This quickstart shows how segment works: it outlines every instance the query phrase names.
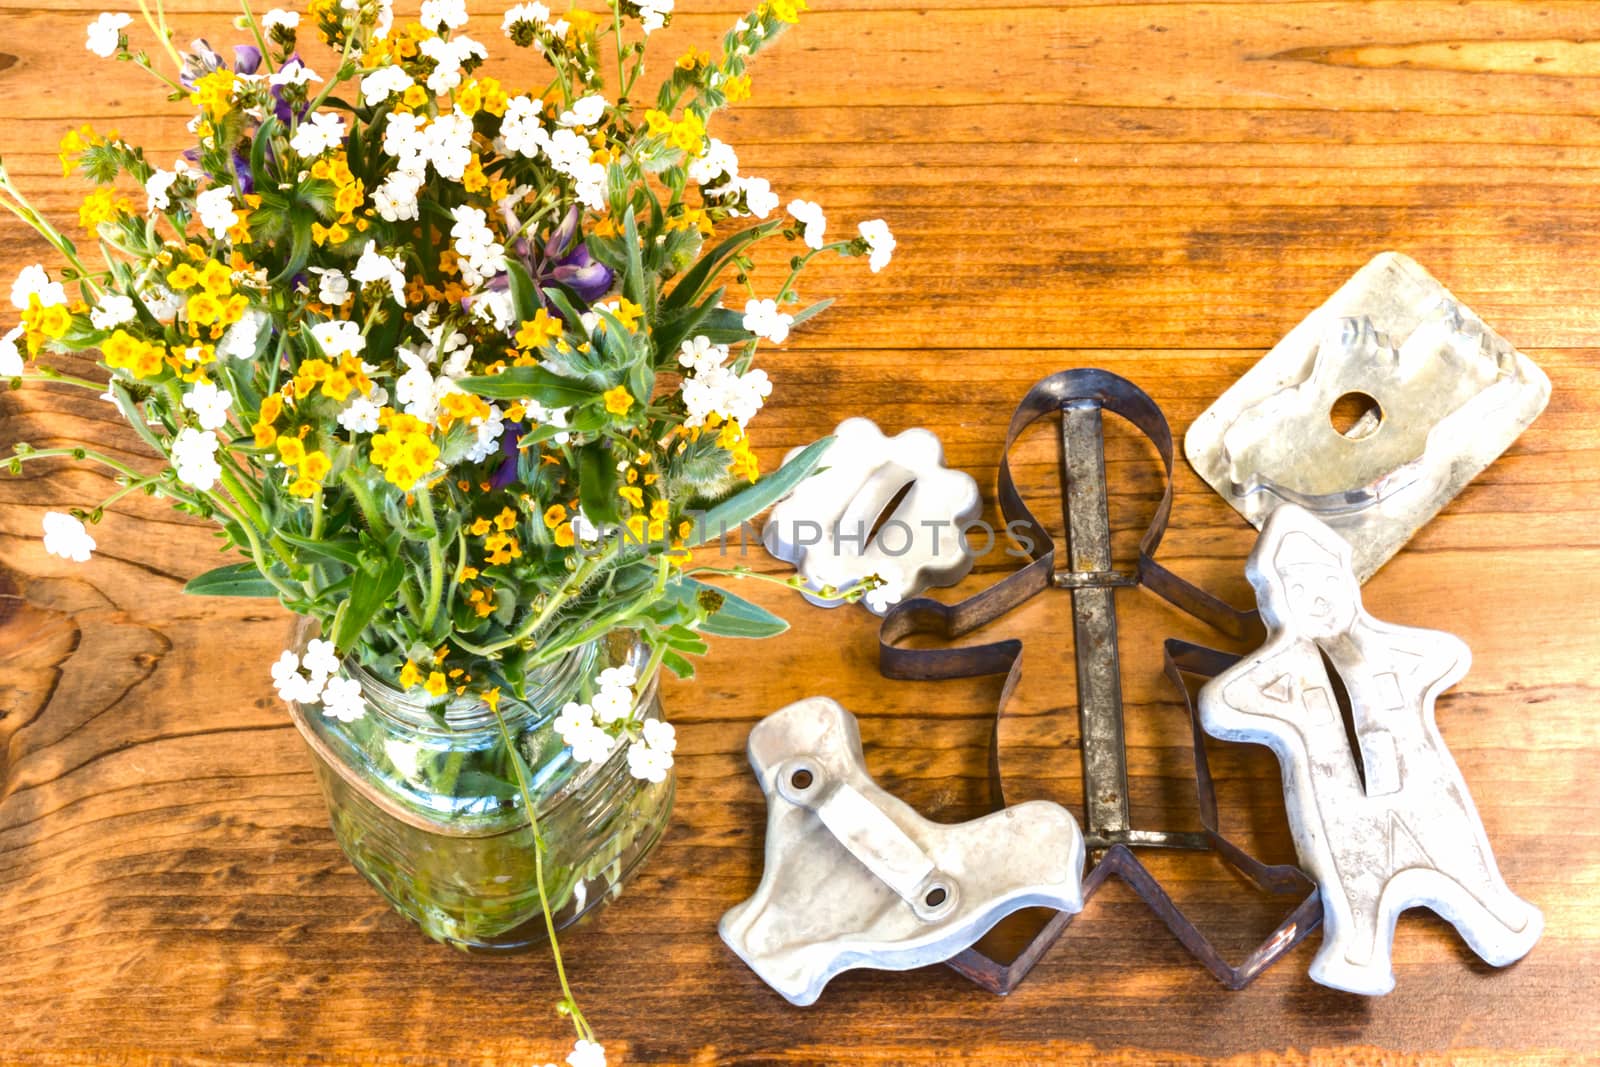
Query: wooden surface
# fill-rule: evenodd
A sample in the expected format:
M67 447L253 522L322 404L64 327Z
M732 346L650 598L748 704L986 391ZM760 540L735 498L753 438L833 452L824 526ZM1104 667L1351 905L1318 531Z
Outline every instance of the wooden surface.
M1548 932L1527 960L1503 972L1479 964L1444 923L1418 911L1404 916L1395 944L1398 991L1378 1001L1337 994L1307 980L1308 944L1241 994L1223 991L1122 887L1105 890L1021 990L1000 1001L945 970L841 976L811 1010L791 1009L723 948L714 924L759 878L764 806L741 753L751 723L796 697L827 692L858 712L873 773L925 813L949 819L979 812L994 682L887 683L876 674L871 619L763 596L794 619L792 634L767 644L718 643L698 682L666 692L679 733L680 802L665 844L623 901L567 941L577 990L617 1063L1267 1063L1569 1063L1600 1053L1600 608L1596 261L1600 259L1600 6L1589 2L973 3L962 0L824 2L758 66L755 100L714 128L784 194L823 202L837 230L882 214L901 241L893 268L876 277L842 262L816 272L808 293L841 297L836 308L766 360L779 388L755 431L768 462L854 413L934 429L991 495L1003 421L1030 382L1056 368L1100 364L1153 392L1179 432L1249 364L1376 251L1406 250L1548 371L1556 391L1543 418L1366 587L1378 617L1453 630L1473 646L1472 673L1439 702L1439 723L1474 794L1508 883L1544 910ZM427 941L383 905L336 848L304 748L273 694L267 669L290 629L280 611L180 596L183 580L212 565L208 531L142 498L119 505L96 532L103 550L85 567L46 556L38 538L41 512L99 500L109 483L64 464L0 483L0 792L0 1062L10 1064L523 1064L557 1056L567 1040L550 1012L555 986L544 956L478 961ZM84 118L169 153L182 143L182 119L123 66L93 59L81 42L98 2L0 0L0 145L15 174L62 218L75 202L53 159L58 135ZM1181 707L1158 674L1160 638L1212 636L1142 592L1119 596L1135 810L1150 824L1195 825ZM1027 637L1027 670L1003 744L1014 792L1080 803L1068 603L1047 594L998 626ZM1164 561L1239 603L1251 531L1185 467ZM75 392L36 387L0 397L0 444L87 442L138 458L134 435ZM1208 859L1160 863L1176 898L1238 959L1281 914ZM1263 750L1213 745L1227 827L1271 860L1291 859L1274 761ZM1155 499L1153 456L1129 433L1112 433L1110 467L1123 558ZM726 0L687 1L670 34L710 41L737 13ZM1053 445L1043 432L1016 453L1033 490L1052 493ZM41 256L41 243L0 223L0 278ZM222 44L223 0L203 0L177 29ZM998 578L1008 561L986 558L962 593Z

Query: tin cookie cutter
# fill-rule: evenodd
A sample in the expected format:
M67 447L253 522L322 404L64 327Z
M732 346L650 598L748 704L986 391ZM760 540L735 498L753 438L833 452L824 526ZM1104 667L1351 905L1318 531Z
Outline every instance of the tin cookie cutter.
M796 1006L814 1003L829 980L844 970L865 967L903 971L942 961L972 944L1005 916L1027 907L1048 907L1070 913L1082 909L1083 837L1070 812L1048 801L1027 802L963 824L933 823L878 786L866 772L856 719L832 698L811 696L763 718L750 734L748 753L769 804L764 871L755 895L726 913L718 926L723 940L767 983Z
M1129 884L1185 947L1226 987L1240 989L1319 926L1322 908L1313 884L1297 867L1263 865L1222 836L1201 727L1189 703L1202 831L1154 830L1134 827L1129 806L1114 590L1142 585L1173 605L1237 639L1259 638L1261 624L1255 612L1240 612L1162 567L1154 560L1172 509L1173 440L1167 421L1153 400L1132 382L1100 369L1076 369L1055 374L1032 386L1010 421L998 476L999 506L1008 528L1022 531L1031 543L1030 563L982 592L951 606L926 598L901 603L886 616L880 630L880 669L886 677L923 680L1005 674L990 747L990 779L996 807L1005 806L998 745L1000 723L1021 671L1022 642L1015 640L938 649L903 648L899 643L914 635L933 635L949 641L970 633L1049 588L1071 593L1084 779L1086 848L1102 856L1084 880L1085 900L1113 873ZM1261 891L1305 897L1272 935L1237 966L1231 965L1180 910L1131 850L1145 846L1215 852ZM1142 540L1135 574L1113 572L1104 458L1103 413L1119 415L1148 437L1159 453L1165 474L1165 490ZM1027 507L1016 488L1007 456L1022 432L1035 421L1060 414L1062 471L1069 542L1062 570L1053 538ZM947 964L986 989L1003 994L1016 987L1070 923L1074 915L1063 911L1050 920L1015 959L1005 965L970 947ZM1180 642L1166 643L1166 674L1190 700L1185 675L1211 676L1236 658Z
M1199 693L1200 720L1208 733L1221 739L1268 745L1283 769L1287 812L1301 863L1318 882L1324 907L1324 941L1309 970L1315 982L1351 992L1379 996L1394 987L1391 957L1396 918L1407 907L1424 904L1451 922L1484 961L1503 967L1526 955L1542 933L1542 914L1506 887L1464 780L1435 725L1435 697L1466 675L1471 657L1468 647L1452 634L1381 623L1364 611L1349 544L1307 511L1289 503L1272 512L1246 566L1269 634L1266 644L1208 682ZM1347 695L1348 719L1341 713L1338 683Z
M1522 433L1544 409L1552 390L1547 376L1413 260L1392 251L1375 257L1290 332L1195 421L1185 437L1185 454L1201 477L1258 529L1279 505L1297 503L1327 523L1352 546L1356 576L1364 582ZM1340 401L1360 403L1365 413L1341 433L1330 419Z
M915 427L889 438L869 419L856 417L840 422L816 472L775 505L763 530L763 543L770 555L794 565L811 591L831 586L845 592L873 574L886 583L868 594L862 602L880 616L891 604L933 586L953 585L969 574L974 562L963 541L963 533L981 514L981 496L974 478L944 465L942 444L933 432ZM843 604L802 591L812 603L831 608Z

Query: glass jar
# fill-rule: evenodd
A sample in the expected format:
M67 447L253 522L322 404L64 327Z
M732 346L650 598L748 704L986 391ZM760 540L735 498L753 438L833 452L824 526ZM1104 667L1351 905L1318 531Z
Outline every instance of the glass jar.
M351 724L290 702L291 715L310 748L336 838L351 862L399 912L439 941L472 950L509 951L533 945L547 938L535 874L534 834L494 714L479 697L457 696L440 706L394 688L351 661L342 672L362 685L368 712ZM556 927L565 927L614 898L658 842L670 815L675 788L674 771L658 784L635 778L629 772L626 740L602 763L579 764L551 725L565 702L583 699L601 669L623 663L643 667L643 647L618 635L583 647L529 675L525 701L502 697L498 710L533 776L529 784L545 849L544 878ZM647 719L662 716L656 677L641 680L636 713ZM313 623L302 620L294 635L297 654L316 633Z

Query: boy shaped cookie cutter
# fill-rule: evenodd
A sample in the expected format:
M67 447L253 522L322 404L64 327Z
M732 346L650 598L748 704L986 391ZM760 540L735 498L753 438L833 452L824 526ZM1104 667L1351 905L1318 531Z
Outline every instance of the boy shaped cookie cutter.
M1208 733L1221 739L1268 745L1282 765L1288 817L1301 863L1319 885L1324 906L1323 943L1309 970L1313 981L1350 992L1381 996L1394 987L1391 957L1396 918L1407 907L1424 904L1451 922L1482 959L1505 967L1530 951L1542 932L1541 912L1512 893L1501 876L1472 799L1435 723L1435 697L1465 676L1472 659L1468 647L1452 634L1381 623L1364 610L1349 544L1303 508L1285 503L1271 513L1246 567L1268 632L1267 643L1206 683L1199 695L1200 721ZM1348 696L1355 746L1353 750L1331 676L1336 672Z

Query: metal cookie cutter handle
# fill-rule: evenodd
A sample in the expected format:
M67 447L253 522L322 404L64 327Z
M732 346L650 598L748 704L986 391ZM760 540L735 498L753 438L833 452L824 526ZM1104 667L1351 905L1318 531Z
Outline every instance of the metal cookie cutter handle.
M1155 401L1131 382L1100 369L1062 371L1035 384L1010 420L998 481L1000 509L1009 529L1021 529L1032 542L1031 563L982 592L952 606L924 598L901 604L887 615L880 630L880 669L888 678L929 679L1005 674L990 747L990 775L996 807L1005 805L998 746L999 724L1021 671L1022 642L1013 640L932 650L901 648L899 642L921 633L953 640L979 628L1047 589L1068 589L1073 596L1080 727L1083 748L1087 845L1105 852L1086 879L1085 892L1092 893L1111 873L1121 876L1225 986L1239 989L1317 927L1322 912L1311 882L1296 868L1260 864L1219 834L1215 798L1198 723L1192 723L1203 832L1135 829L1129 811L1113 589L1141 583L1172 604L1237 639L1258 639L1261 625L1255 612L1241 612L1163 568L1154 558L1171 513L1174 448L1170 428ZM1262 891L1306 895L1300 905L1240 967L1232 967L1188 920L1131 851L1135 847L1162 847L1214 851ZM1102 432L1103 411L1121 416L1146 435L1157 448L1166 475L1163 495L1141 542L1136 575L1128 576L1111 571ZM1021 434L1033 422L1060 413L1070 566L1059 571L1055 541L1022 500L1005 457ZM1016 960L1004 965L972 949L949 964L984 987L1003 994L1016 986L1072 920L1061 914L1044 927ZM1231 660L1195 646L1168 643L1168 674L1189 699L1181 675L1219 669Z
M962 824L934 824L879 787L866 772L855 717L828 697L811 697L774 712L755 727L749 741L750 758L769 803L763 879L753 896L725 914L718 928L725 942L765 981L795 1005L811 1005L834 975L851 968L909 969L947 960L972 944L1005 916L1029 906L1075 912L1082 907L1083 838L1071 814L1057 805L1039 800Z

